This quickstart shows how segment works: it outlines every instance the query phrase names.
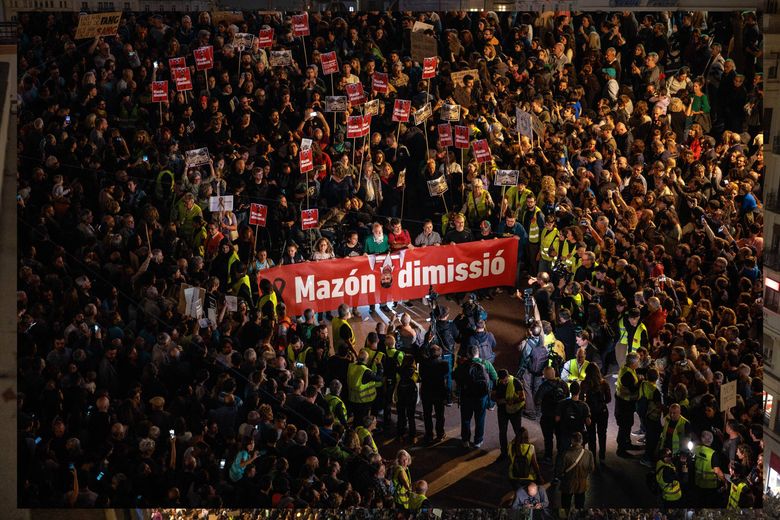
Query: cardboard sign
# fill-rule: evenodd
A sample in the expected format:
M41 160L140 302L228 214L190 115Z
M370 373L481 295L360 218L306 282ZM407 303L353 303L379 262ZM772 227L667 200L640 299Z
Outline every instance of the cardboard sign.
M372 80L372 89L378 93L385 94L389 91L388 84L388 73L374 72Z
M432 57L424 58L423 62L423 66L422 79L430 79L436 77L436 71L438 63L438 57Z
M396 185L397 188L404 188L405 186L406 169L404 169L399 172Z
M405 123L409 121L411 110L411 100L395 99L392 117L393 122Z
M533 138L533 130L532 115L529 113L520 109L521 108L516 108L516 129L518 134L529 138Z
M370 133L372 116L367 114L363 115L362 119L361 130L362 136L368 136Z
M330 75L339 72L338 61L337 56L335 51L331 51L323 54L320 56L321 60L322 68L324 75Z
M736 406L737 388L737 381L732 381L727 383L722 384L720 388L720 411L723 412L727 411Z
M438 54L438 42L434 37L427 35L422 32L413 32L410 34L411 44L411 55L414 60L422 63L426 57L437 56Z
M233 211L233 196L232 195L228 196L211 196L209 199L209 210L212 212L229 211Z
M538 137L543 138L546 132L546 126L535 114L531 114L531 118L533 131Z
M443 104L440 110L440 119L444 121L459 121L461 109L460 105Z
M269 48L273 46L274 33L274 29L264 29L260 30L258 38L259 48Z
M494 181L494 185L499 186L516 186L519 178L519 170L498 170L495 175Z
M437 129L438 137L438 143L440 147L446 147L453 146L454 142L452 132L452 126L448 123L443 123L438 125Z
M292 18L293 33L294 37L299 37L308 36L310 33L308 13L304 12L303 14L299 15L294 15Z
M227 295L225 296L226 310L229 312L236 312L238 309L238 296Z
M200 48L194 49L193 53L197 70L207 70L213 68L214 64L213 55L213 46L206 46Z
M475 157L478 163L485 163L490 161L492 157L489 145L487 140L483 139L482 140L478 140L473 143L473 148Z
M209 152L207 147L203 147L201 148L185 151L185 164L189 167L194 166L198 166L202 164L208 164L210 160Z
M424 122L431 117L432 113L432 108L430 103L426 103L426 104L414 113L415 125L418 125Z
M441 175L439 178L432 180L427 181L427 184L430 196L434 197L439 196L446 192L448 190L448 186L444 175Z
M250 33L236 33L233 39L233 46L240 52L252 49L254 39L254 35Z
M364 115L379 115L379 109L380 101L377 99L367 102L364 106Z
M262 227L266 227L267 217L267 206L262 204L256 203L251 203L250 207L249 222L250 225L256 225Z
M366 102L366 96L363 87L362 83L353 83L346 85L346 90L349 101L351 106L358 106Z
M180 315L190 316L199 319L202 315L202 304L205 300L206 290L203 288L191 286L183 283L179 287L177 311Z
M77 40L82 39L117 35L122 13L120 12L107 12L80 16L75 36Z
M159 102L163 103L168 101L168 81L154 81L152 84L152 102L156 103Z
M325 112L346 112L348 108L348 98L345 96L325 96Z
M435 30L433 25L418 21L415 21L414 26L413 24L412 32L423 32L427 30L431 30L431 31Z
M460 87L464 86L463 83L464 78L468 75L472 77L475 82L479 82L479 72L475 69L470 69L451 73L451 78L453 82L456 87L460 86Z
M454 138L455 147L461 149L465 149L469 148L469 131L468 127L464 126L454 126Z
M290 50L280 50L276 51L270 51L269 63L271 67L284 66L292 66L292 54Z
M172 70L172 74L176 87L176 91L183 91L192 90L193 88L190 72L189 68L177 68Z
M301 150L299 153L299 158L300 172L303 173L313 170L313 153L310 148L305 150Z
M301 212L301 228L304 230L317 228L318 224L318 208L303 210Z
M365 115L363 116L352 116L348 117L347 130L347 138L354 139L367 136L370 132L371 115Z
M303 150L307 150L311 149L311 145L313 144L313 140L308 138L302 138L301 143L300 149Z
M171 70L179 68L186 68L187 66L185 57L175 57L173 58L169 58L168 63L169 61L169 67Z

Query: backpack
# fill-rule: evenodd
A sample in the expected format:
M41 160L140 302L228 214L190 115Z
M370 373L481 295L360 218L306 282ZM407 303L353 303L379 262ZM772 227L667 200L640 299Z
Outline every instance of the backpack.
M530 354L530 370L535 375L541 375L548 362L549 356L549 352L541 344L540 338L535 338L536 340Z
M467 397L481 398L488 395L490 388L487 370L482 364L472 361L469 366L464 391Z
M562 430L572 432L578 431L581 432L583 424L580 413L575 401L568 400L564 403L561 420L561 426Z
M530 448L527 447L525 453L519 452L515 456L512 467L512 474L517 478L523 478L527 476L531 473L531 467L527 455Z

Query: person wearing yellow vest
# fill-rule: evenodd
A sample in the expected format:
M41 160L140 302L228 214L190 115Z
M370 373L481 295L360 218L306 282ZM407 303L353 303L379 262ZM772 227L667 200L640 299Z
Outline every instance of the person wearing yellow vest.
M202 258L206 258L206 251L205 246L208 236L205 222L201 216L196 216L193 220L193 231L190 243L192 244L192 250L194 255Z
M746 478L748 470L742 464L730 464L730 484L727 509L740 509L753 507L755 499Z
M515 215L516 215L524 208L527 197L533 194L531 190L527 188L527 179L522 175L520 175L516 186L510 187L506 192L502 200L501 214L506 214L508 211Z
M341 337L340 332L341 327L348 327L352 333L351 337L356 337L352 328L348 321L352 317L350 305L340 304L337 311L338 316L332 319L331 324L332 329L331 332L332 337L336 340Z
M384 353L378 350L379 337L377 332L372 331L367 334L364 349L368 352L368 356L367 366L376 373L384 373ZM376 384L377 390L377 397L372 406L371 413L376 416L383 414L386 403L386 380Z
M369 414L373 402L376 398L377 393L375 383L382 381L382 375L372 371L367 365L368 353L362 348L357 358L357 362L349 364L347 371L348 395L349 407L354 415L354 424L361 424L365 416Z
M679 475L676 468L672 462L672 452L667 449L662 451L662 456L656 464L655 474L656 480L661 492L662 502L664 509L679 507L680 501L682 498L682 492Z
M430 507L428 499L426 495L428 491L428 483L424 480L418 480L414 485L414 490L411 494L409 501L409 511L417 512Z
M664 418L662 432L661 441L659 445L659 449L670 449L675 455L685 448L690 437L690 423L686 418L682 416L680 404L675 403L670 406L668 415Z
M257 308L265 318L275 319L276 315L276 308L278 304L278 300L270 279L262 278L259 283L260 296L257 304Z
M232 268L233 264L240 261L233 244L227 238L223 238L220 242L219 247L219 252L212 261L210 268L210 274L217 277L220 281L220 285L227 288L232 286L233 279L232 274Z
M557 255L556 262L562 262L572 274L574 271L575 263L577 259L577 250L582 239L582 232L577 226L569 226L562 231L563 239L560 239L557 251Z
M630 436L633 425L636 403L639 397L640 378L635 371L639 365L639 356L635 353L627 355L625 365L619 370L616 386L615 417L618 425L617 442L618 446L617 455L624 458L632 458L627 450L640 450L644 447L632 445Z
M465 214L468 220L470 229L478 229L479 223L483 220L489 220L495 205L490 194L484 187L482 180L478 178L473 180L472 185L472 190L467 194L465 202L460 212Z
M616 345L616 359L620 362L626 354L637 351L639 347L644 347L650 349L649 337L646 326L641 321L641 314L638 308L633 308L628 311L627 317L621 317L618 321L618 328L620 336Z
M694 448L694 484L696 491L697 507L713 507L720 502L720 496L718 489L721 483L725 478L721 469L720 453L711 447L714 437L713 433L708 430L703 430L700 435L701 443Z
M648 368L646 375L646 379L640 383L639 398L637 404L637 411L644 425L645 431L645 454L643 458L640 462L644 466L652 468L656 457L658 441L659 441L662 429L661 423L662 411L662 402L660 390L657 387L657 381L659 377L658 371L654 368Z
M233 284L231 288L231 295L235 296L245 301L250 308L252 305L252 292L250 279L246 272L246 264L240 261L233 264Z
M403 510L408 510L412 485L410 472L409 468L412 462L411 456L407 451L402 449L397 454L392 476L392 480L394 487L394 498L396 506Z
M556 217L553 215L547 215L545 218L545 223L544 227L541 231L540 238L540 245L538 261L538 272L550 272L554 261L557 256L561 238L559 231L556 226Z
M529 194L526 198L525 205L522 209L519 220L522 225L528 234L528 242L526 254L529 263L535 261L539 256L541 240L541 229L545 227L544 215L536 205L536 198L533 194Z
M327 404L329 413L333 415L334 421L345 427L347 426L348 416L346 407L340 396L342 389L342 383L337 379L333 379L329 386L330 393L324 396L324 398Z
M525 407L525 394L522 381L514 377L505 369L500 369L497 374L498 378L497 384L492 391L491 399L497 404L497 413L499 432L499 436L501 452L499 460L507 459L508 453L508 441L507 437L508 429L508 424L511 423L515 436L519 435L522 422L522 412Z
M193 236L194 224L194 219L197 215L202 217L202 209L195 202L195 197L190 193L185 193L180 200L176 208L176 216L175 221L178 225L178 229L181 236L188 240Z
M542 485L544 482L535 453L535 447L530 441L527 429L521 427L519 431L508 448L509 464L509 480L515 490L531 482L538 482Z
M288 344L286 351L288 366L292 370L296 363L300 363L305 364L307 357L312 350L311 347L304 347L304 343L296 334Z
M378 449L371 433L376 429L377 424L376 417L371 415L368 415L363 418L363 423L355 429L360 441L361 446L367 446L371 447L375 454L379 454Z
M569 360L565 363L562 371L561 378L569 384L575 381L581 382L584 381L586 369L590 362L586 360L586 352L584 348L578 348L575 358Z

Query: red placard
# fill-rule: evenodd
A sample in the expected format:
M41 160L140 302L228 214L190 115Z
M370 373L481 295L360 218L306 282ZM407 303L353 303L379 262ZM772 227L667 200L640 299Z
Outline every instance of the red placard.
M258 40L260 48L269 48L273 46L274 33L274 29L263 29L259 31Z
M213 46L207 46L199 48L193 50L193 54L195 59L196 69L200 71L201 70L207 70L213 68L214 64L213 53Z
M168 81L154 81L152 84L152 102L156 103L159 102L168 102Z
M349 116L347 123L347 139L353 139L358 138L363 136L362 132L363 122L363 116L357 115L359 116Z
M299 156L300 172L303 173L313 170L313 153L310 147L309 149L299 151Z
M175 68L177 69L172 69L172 73L174 81L175 82L177 91L183 91L192 90L193 88L190 72L189 68Z
M456 148L463 149L467 149L469 146L469 132L468 127L464 126L454 126L454 144Z
M372 115L364 115L362 116L361 127L361 136L365 137L369 135L370 133L370 128Z
M424 58L423 68L422 79L430 79L436 77L436 71L438 63L438 57L431 57L429 58Z
M293 33L294 37L299 37L308 36L310 33L308 13L304 13L300 15L295 15L292 17Z
M318 209L314 208L315 209L301 210L301 228L304 230L316 228L318 225Z
M373 90L379 93L386 94L388 91L388 73L374 72L372 82L372 86Z
M330 52L324 53L321 56L321 62L322 66L323 74L328 75L336 73L339 71L338 65L338 61L337 56L335 50Z
M177 57L173 58L169 58L169 68L172 69L179 68L183 68L187 67L186 63L186 59L183 57Z
M408 122L410 117L411 111L411 100L395 99L392 117L392 121L402 123Z
M351 107L352 106L357 106L362 104L366 102L366 96L363 87L362 83L354 83L346 85L346 90Z
M492 157L489 144L487 140L484 139L480 140L474 141L473 146L475 157L478 163L485 163L491 161Z
M516 278L517 256L517 238L513 237L428 248L417 248L404 251L404 254L378 255L359 256L316 262L286 265L260 271L257 280L267 279L273 281L286 305L287 313L301 315L308 307L319 313L333 309L344 303L350 306L372 305L389 301L413 300L425 296L432 285L441 294L470 292L487 287L514 285ZM312 221L316 227L316 216Z
M443 123L438 125L437 129L438 131L438 140L439 146L444 147L448 147L454 144L451 125L448 123Z
M267 211L268 209L266 205L255 203L251 203L250 209L249 222L250 225L257 225L261 227L265 227L267 220Z

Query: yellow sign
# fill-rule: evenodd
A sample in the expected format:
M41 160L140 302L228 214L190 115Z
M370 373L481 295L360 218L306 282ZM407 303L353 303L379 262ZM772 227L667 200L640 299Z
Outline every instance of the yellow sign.
M79 16L79 23L76 31L75 40L106 36L113 36L118 34L118 29L122 13L120 12L110 12Z

